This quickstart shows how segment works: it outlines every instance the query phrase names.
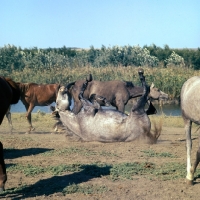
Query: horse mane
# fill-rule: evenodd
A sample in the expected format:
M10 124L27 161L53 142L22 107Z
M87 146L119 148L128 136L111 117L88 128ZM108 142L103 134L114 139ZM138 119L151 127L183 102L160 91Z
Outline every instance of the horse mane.
M19 101L20 97L20 89L18 83L14 81L10 78L8 77L4 77L5 80L8 84L12 90L13 94L11 102L11 104L15 104Z
M7 77L3 78L7 81L9 85L15 89L19 89L18 84L11 79L12 78Z
M134 84L130 81L124 81L124 82L127 88L128 87L134 87Z

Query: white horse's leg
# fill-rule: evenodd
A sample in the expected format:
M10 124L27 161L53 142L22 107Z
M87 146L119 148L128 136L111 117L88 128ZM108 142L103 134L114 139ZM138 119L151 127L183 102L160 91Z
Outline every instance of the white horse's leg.
M200 135L198 139L199 139L198 149L196 153L196 157L192 170L190 171L194 174L198 165L200 161Z
M191 130L192 122L189 120L185 120L185 129L186 139L186 143L187 159L187 173L186 180L188 183L189 184L193 184L194 175L193 171L194 171L191 165L191 153L192 145L191 134Z

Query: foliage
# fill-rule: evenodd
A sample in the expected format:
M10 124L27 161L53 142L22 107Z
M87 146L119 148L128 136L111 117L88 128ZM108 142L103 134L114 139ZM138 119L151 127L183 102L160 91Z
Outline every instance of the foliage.
M171 55L166 59L164 61L166 65L167 66L173 64L176 66L180 66L183 67L185 65L183 57L180 56L173 51Z
M22 49L13 45L6 45L0 49L0 69L3 69L9 72L13 70L22 70L26 67L31 69L44 70L44 69L48 70L52 68L71 68L88 66L99 67L107 67L108 65L117 67L118 66L149 66L154 67L173 61L172 63L178 66L181 62L177 60L179 54L185 61L187 65L185 65L195 69L199 69L200 65L200 61L199 54L200 50L176 49L170 49L168 45L165 45L164 49L160 48L153 44L152 46L146 46L142 47L138 46L132 46L128 45L120 47L121 46L105 47L103 44L100 49L96 49L92 46L87 50L83 49L67 48L65 46L61 48L57 48L39 49L35 47L31 49ZM176 55L176 60L169 59L169 55L170 56Z
M118 46L108 47L103 46L99 49L95 49L92 45L89 50L81 49L72 49L64 47L58 48L39 49L35 47L31 49L22 49L9 44L1 48L0 49L0 74L7 77L8 76L19 82L52 83L59 83L64 84L84 78L90 73L93 75L94 79L103 81L116 79L121 80L132 81L135 85L140 84L137 72L137 67L144 67L146 79L149 84L153 83L164 92L169 94L170 99L179 98L180 94L180 90L184 82L193 75L199 75L200 63L200 49L195 50L187 49L170 49L168 45L165 45L163 49L154 45L141 47L128 45L121 47Z
M138 68L130 66L126 67L118 66L119 67L109 66L102 68L97 68L89 66L83 67L76 67L72 69L68 68L63 68L59 67L55 68L36 70L38 69L32 69L25 67L22 71L14 70L10 73L4 70L0 70L0 74L3 76L8 76L19 82L34 82L39 84L42 83L57 83L66 84L77 80L84 79L90 72L95 80L100 80L104 81L113 80L132 81L136 85L141 85L140 81L138 77ZM199 75L199 71L188 68L176 67L171 66L167 68L158 67L152 68L147 67L143 67L145 74L147 83L150 85L153 81L154 85L169 95L169 99L176 99L180 97L180 91L183 84L187 79L195 75Z

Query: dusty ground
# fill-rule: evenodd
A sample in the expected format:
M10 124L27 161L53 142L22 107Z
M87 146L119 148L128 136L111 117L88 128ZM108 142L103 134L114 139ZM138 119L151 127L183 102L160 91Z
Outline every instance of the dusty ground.
M64 134L51 134L51 131L40 131L25 135L23 131L15 130L12 135L8 133L7 123L4 120L4 124L0 128L0 139L4 145L5 153L5 160L7 168L8 179L6 185L6 192L0 194L0 198L7 199L63 199L68 200L73 199L96 199L120 200L137 199L141 200L146 199L161 200L170 199L199 199L200 176L199 172L194 176L198 177L193 186L187 186L185 182L185 177L186 173L177 178L165 178L165 173L161 176L150 175L146 174L129 176L128 178L118 177L115 180L111 179L111 166L126 163L147 163L147 167L152 168L151 163L154 163L157 167L166 165L170 163L178 163L185 166L186 160L186 154L183 128L163 127L162 135L160 137L158 143L154 145L140 144L136 142L126 143L104 143L92 142L88 143L76 141L72 141ZM15 170L10 168L15 165L22 166L38 166L43 168L51 166L68 165L74 166L81 165L83 170L65 171L58 175L54 175L48 172L44 172L37 174L27 175L22 168ZM84 188L90 192L85 191L68 194L62 191L64 191L73 184L78 187ZM150 157L142 151L151 151L159 153L166 153L174 156L170 157ZM193 149L197 149L197 135L193 134ZM67 150L62 153L49 153L52 152L59 152L63 149ZM103 166L98 167L97 163ZM91 173L90 169L95 172ZM174 169L174 174L177 173ZM171 177L174 177L172 172Z

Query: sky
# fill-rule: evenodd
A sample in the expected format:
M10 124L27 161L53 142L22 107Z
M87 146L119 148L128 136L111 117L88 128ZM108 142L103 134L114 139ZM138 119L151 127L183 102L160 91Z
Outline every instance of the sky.
M64 46L68 47L89 48L92 46L95 48L101 48L103 45L107 47L112 47L116 45L121 46L129 45L134 46L138 45L142 47L145 45L149 46L153 44L163 48L165 44L172 48L196 48L200 47L200 0L0 0L0 48L8 44L23 48L31 48L35 47L40 48L59 48Z

